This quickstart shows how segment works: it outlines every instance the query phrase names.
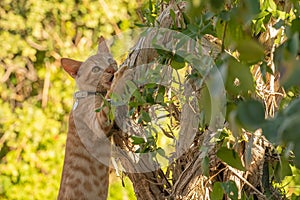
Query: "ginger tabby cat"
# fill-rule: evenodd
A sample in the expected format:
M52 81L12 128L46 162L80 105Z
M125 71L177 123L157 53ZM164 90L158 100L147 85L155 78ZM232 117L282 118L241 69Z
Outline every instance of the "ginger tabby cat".
M106 107L102 108L98 113L94 111L103 105L101 96L105 97L107 92L111 87L112 82L117 65L115 61L112 57L106 44L103 37L99 38L98 53L88 58L85 62L81 62L66 58L61 59L61 63L65 71L69 73L76 81L79 91L74 96L76 101L70 114L69 121L69 128L67 138L64 164L58 198L59 200L84 199L91 200L102 199L106 199L108 190L109 174L110 145L108 135L112 126L108 121L107 115L110 110Z

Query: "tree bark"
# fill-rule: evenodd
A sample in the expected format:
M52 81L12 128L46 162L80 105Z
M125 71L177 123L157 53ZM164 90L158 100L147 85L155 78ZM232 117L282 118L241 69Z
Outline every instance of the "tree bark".
M182 129L177 142L176 149L177 158L168 166L166 170L162 170L156 162L152 160L147 156L137 161L132 156L130 152L134 152L133 147L130 143L129 138L130 133L136 135L141 135L142 130L138 128L127 127L126 131L122 131L115 129L116 134L112 135L117 148L114 151L122 166L126 174L130 179L133 185L136 196L138 200L160 199L210 199L210 194L214 182L224 182L231 180L235 182L238 188L240 197L243 190L250 194L255 194L258 199L267 199L263 194L263 188L268 180L262 180L264 172L264 165L266 157L265 152L271 147L258 130L255 134L244 132L244 137L247 137L251 144L237 145L236 150L246 163L245 157L251 155L252 164L246 164L247 170L245 172L234 169L223 162L216 156L216 152L219 147L217 142L211 142L211 139L218 133L214 127L209 127L205 130L200 131L198 128L191 132L186 129ZM128 80L136 81L143 75L139 69L142 65L146 70L151 70L151 67L156 64L159 56L152 44L153 39L157 36L157 32L164 28L171 28L174 24L178 27L186 28L183 13L186 6L186 2L181 2L177 4L171 0L169 6L162 12L158 18L158 22L154 28L149 28L140 38L127 57L121 66L126 68L124 75L119 82L122 84ZM199 43L204 54L214 57L221 52L221 45L215 38L209 35L204 35ZM195 105L184 105L180 114L180 120L187 127L191 127L198 122L197 116L199 115L196 102ZM188 97L193 94L195 99L201 98L200 90L194 83L190 82L189 86L185 86L185 95ZM170 41L174 40L170 34L166 34L157 42L161 45L168 45ZM185 50L193 54L199 54L199 49L197 45L187 44ZM209 159L209 175L204 173L203 166L205 159ZM118 108L116 115L122 116L126 114L127 106ZM146 169L154 166L155 170L145 171L140 171L136 169ZM121 94L125 91L117 86L116 93ZM175 13L175 21L171 16L171 12ZM119 119L119 124L124 122L125 119ZM196 112L195 116L190 114Z

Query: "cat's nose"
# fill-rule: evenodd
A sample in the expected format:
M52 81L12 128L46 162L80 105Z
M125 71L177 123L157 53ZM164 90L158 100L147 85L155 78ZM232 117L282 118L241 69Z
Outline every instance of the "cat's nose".
M115 73L115 69L114 68L110 66L111 67L108 67L105 71L105 72L113 74Z

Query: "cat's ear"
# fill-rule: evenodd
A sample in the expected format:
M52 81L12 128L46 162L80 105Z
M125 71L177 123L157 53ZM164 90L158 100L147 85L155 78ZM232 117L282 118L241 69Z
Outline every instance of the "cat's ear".
M98 54L105 53L110 53L109 49L103 36L100 36L100 37L98 41Z
M75 78L80 67L82 63L82 62L67 58L62 58L61 61L62 66L66 72L74 78Z

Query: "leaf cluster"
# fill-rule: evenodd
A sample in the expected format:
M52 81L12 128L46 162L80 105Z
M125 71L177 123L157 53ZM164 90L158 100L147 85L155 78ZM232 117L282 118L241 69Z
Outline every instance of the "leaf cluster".
M220 51L214 58L214 66L221 71L226 94L226 119L229 123L231 130L225 138L232 137L235 142L241 141L246 142L251 152L252 145L251 141L242 137L245 130L253 135L256 130L262 130L263 134L274 146L274 153L278 156L278 160L270 163L270 175L279 185L284 179L299 172L295 167L300 168L300 160L299 113L299 72L299 55L300 49L299 36L300 28L299 1L287 1L283 2L274 0L246 0L224 1L206 0L202 1L188 1L187 11L182 13L181 26L176 26L177 16L172 9L169 14L174 22L172 30L177 31L196 41L201 45L201 39L209 35L213 38L211 42L216 43L220 46ZM159 56L160 63L171 67L185 77L185 81L192 81L199 92L199 113L200 119L199 129L204 130L208 127L212 112L210 109L214 102L207 86L203 83L206 79L199 67L202 63L192 63L188 56L179 50L186 42L185 36L181 38L171 51L160 45L155 46L159 39L154 37L153 42ZM250 160L242 161L234 143L231 147L222 144L217 153L218 158L233 168L243 171ZM211 199L222 199L224 194L233 200L238 198L235 182L216 182L213 187ZM142 110L134 114L142 117L148 123L154 121ZM144 138L134 137L133 141L137 145L148 143ZM143 104L154 103L153 99L142 99ZM206 170L209 161L203 159L202 167ZM153 25L153 19L146 18L147 22ZM294 199L299 194L299 190L292 194ZM293 184L300 185L298 177ZM153 2L149 0L149 6L153 6ZM167 94L162 93L162 97L167 98ZM242 199L249 198L244 193ZM192 72L185 71L189 66ZM273 101L268 99L273 95ZM260 89L262 84L265 89Z

